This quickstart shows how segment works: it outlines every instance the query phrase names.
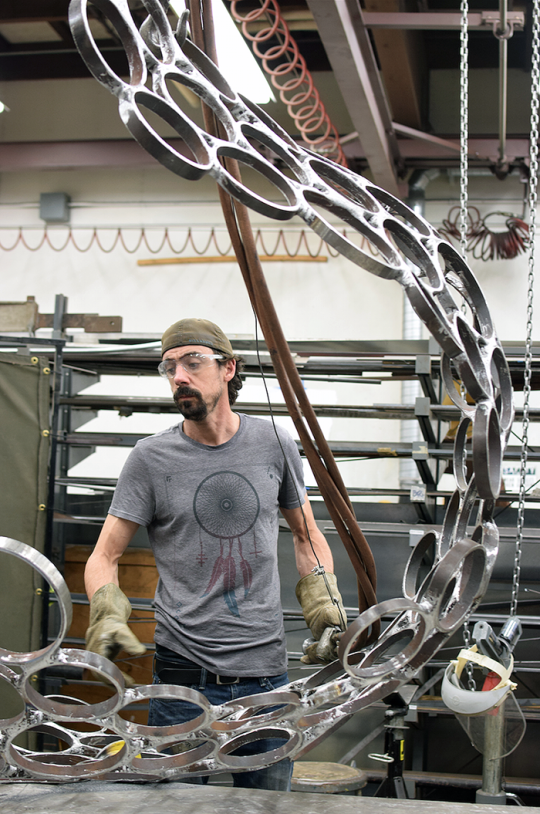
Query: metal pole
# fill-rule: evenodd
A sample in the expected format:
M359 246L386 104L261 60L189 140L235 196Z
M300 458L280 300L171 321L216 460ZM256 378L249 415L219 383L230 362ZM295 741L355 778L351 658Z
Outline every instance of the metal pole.
M499 147L499 164L504 165L506 157L506 132L507 110L507 40L506 31L508 23L507 20L507 0L500 0L499 9L500 14L499 31L500 38L499 41L499 136L500 140Z
M476 802L485 804L498 805L506 805L506 792L502 790L502 756L504 752L504 734L505 728L504 701L499 707L487 713L485 717L484 746L482 784L482 788L476 792Z

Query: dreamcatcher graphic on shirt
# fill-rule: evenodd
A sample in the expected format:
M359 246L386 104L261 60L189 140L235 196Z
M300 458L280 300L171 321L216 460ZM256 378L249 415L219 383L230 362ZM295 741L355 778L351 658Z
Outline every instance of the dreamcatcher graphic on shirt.
M220 550L213 566L211 577L203 596L207 596L218 583L223 582L223 597L231 613L236 616L240 616L236 596L237 556L244 589L244 598L248 596L252 581L252 570L249 562L244 557L242 546L242 539L253 527L259 515L260 505L257 493L251 484L243 475L230 471L223 471L208 476L201 482L196 491L193 504L195 518L202 530L212 537L219 540ZM199 564L204 564L202 536ZM254 549L252 553L257 554L256 540L254 536Z

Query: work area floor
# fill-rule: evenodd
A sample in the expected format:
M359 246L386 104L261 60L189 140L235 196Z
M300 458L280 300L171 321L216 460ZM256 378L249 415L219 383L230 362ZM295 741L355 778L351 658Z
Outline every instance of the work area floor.
M101 781L86 781L78 784L55 785L35 783L0 782L0 810L5 814L115 814L193 814L195 810L199 814L406 814L500 814L500 806L421 801L413 800L408 801L293 792L258 791L210 786L203 787L176 782L168 782L153 784L127 783L113 783ZM540 814L540 807L529 807L530 814Z

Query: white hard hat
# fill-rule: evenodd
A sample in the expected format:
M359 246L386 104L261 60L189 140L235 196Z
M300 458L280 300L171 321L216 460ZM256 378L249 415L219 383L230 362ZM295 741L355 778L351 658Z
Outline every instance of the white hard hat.
M452 661L446 669L442 684L442 700L454 713L464 715L479 715L499 706L509 693L518 686L509 680L513 667L513 660L512 656L508 668L488 657L478 653L475 645L470 649L461 651L456 661ZM500 681L493 689L485 691L479 691L464 689L459 682L463 669L467 662L472 662L486 668L500 676Z

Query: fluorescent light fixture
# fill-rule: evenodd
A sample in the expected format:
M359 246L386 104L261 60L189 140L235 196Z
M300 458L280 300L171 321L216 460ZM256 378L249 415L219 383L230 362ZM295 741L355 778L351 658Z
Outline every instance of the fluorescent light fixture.
M6 112L10 112L10 110L4 103L0 101L0 114L5 111Z
M261 104L276 100L269 84L245 41L221 0L212 0L217 53L220 70L231 86L235 91L242 94L254 102ZM170 6L179 17L186 7L184 0L170 0Z

